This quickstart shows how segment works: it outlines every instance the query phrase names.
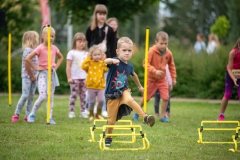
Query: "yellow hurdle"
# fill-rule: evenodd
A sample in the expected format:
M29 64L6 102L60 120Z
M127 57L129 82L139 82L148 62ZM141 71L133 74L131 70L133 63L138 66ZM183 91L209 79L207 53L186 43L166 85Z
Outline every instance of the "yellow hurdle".
M90 127L90 129L91 139L88 141L92 142L96 142L95 139L95 135L94 131L97 130L103 130L103 127L98 127L97 128L96 123L103 122L107 122L107 120L94 120L93 123L93 127ZM132 136L132 140L130 141L116 141L114 142L125 143L132 143L136 142L136 137L134 136ZM132 121L130 120L119 120L118 119L117 124L120 123L127 123L128 125L132 125ZM135 132L134 128L120 128L123 130L130 130L133 132L131 133L135 133ZM117 127L116 129L118 129Z
M229 149L229 151L234 152L240 152L240 150L238 150L238 145L239 141L237 141L239 137L240 137L238 131L239 133L240 127L237 127L236 130L236 134L234 135L232 135L233 142L234 144L234 148Z
M100 150L115 150L113 151L120 150L145 150L150 148L150 144L147 138L146 137L146 133L145 135L142 131L142 127L139 125L104 125L103 128L103 134L100 134L100 138L99 145ZM141 136L142 138L142 147L132 148L110 148L105 146L105 140L106 136L133 136ZM137 128L139 129L139 133L134 133L128 134L130 133L125 133L117 134L119 133L106 134L106 128L122 129L129 128ZM111 142L114 143L115 143L115 141Z
M226 144L231 144L235 143L231 141L232 142L226 142L210 141L203 141L203 131L234 131L237 129L235 128L209 128L203 127L203 124L236 124L236 127L240 126L240 125L239 121L201 121L201 128L198 128L199 140L196 142L201 143L211 143Z

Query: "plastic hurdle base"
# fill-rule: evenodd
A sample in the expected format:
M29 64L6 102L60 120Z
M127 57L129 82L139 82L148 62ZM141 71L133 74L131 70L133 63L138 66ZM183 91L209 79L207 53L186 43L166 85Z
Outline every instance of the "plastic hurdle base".
M95 132L93 131L98 130L103 130L103 127L96 127L96 123L101 122L107 122L107 120L94 120L93 123L93 127L90 127L90 129L91 139L88 141L92 142L96 142L95 137ZM136 138L134 134L135 134L135 129L133 128L129 128L129 127L127 128L121 128L121 130L131 130L132 134L133 134L132 139L131 141L115 141L113 142L124 143L134 143L136 142ZM119 122L120 123L127 123L131 126L132 125L132 121L130 120L118 120L117 123ZM118 129L120 128L115 128ZM97 142L99 142L98 140Z
M120 150L146 150L150 148L150 144L147 138L146 137L146 133L145 135L142 131L142 127L139 125L104 125L103 128L103 134L100 134L100 138L99 145L100 150L115 150L113 151ZM114 137L117 136L141 136L142 138L142 147L132 148L116 148L106 147L105 144L105 138L108 136ZM141 133L136 133L128 134L130 133L118 134L107 134L105 133L106 129L107 128L121 129L126 128L139 128L139 132ZM113 142L114 144L114 141Z
M236 128L237 127L240 126L240 125L239 121L202 121L201 124L201 128L198 128L199 140L196 142L206 144L212 143L215 144L234 144L234 141L225 142L213 141L203 141L203 131L234 131L237 129L235 128L209 128L203 127L204 122L205 123L210 124L237 124Z
M240 143L239 141L237 141L239 137L240 137L238 132L240 131L240 127L237 127L236 130L236 134L234 135L232 135L233 142L234 144L234 148L229 149L229 151L234 152L240 152L240 150L238 150L238 143Z

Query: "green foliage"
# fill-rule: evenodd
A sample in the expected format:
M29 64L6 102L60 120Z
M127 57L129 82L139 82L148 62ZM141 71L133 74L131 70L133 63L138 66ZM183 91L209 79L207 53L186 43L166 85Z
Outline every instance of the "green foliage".
M33 29L37 31L33 26L35 25L33 24L40 24L40 17L41 19L40 12L39 1L33 0L26 0L22 1L18 0L2 0L0 3L0 10L3 10L6 14L5 21L6 19L6 28L0 30L0 47L5 53L7 50L8 38L8 34L11 33L12 35L12 51L20 47L21 47L21 39L23 35L23 33L29 30Z
M45 125L46 117L46 101L41 106L36 115L35 123L30 124L23 121L25 106L22 111L18 123L11 123L10 120L15 110L16 105L20 95L13 96L12 106L8 107L7 96L0 95L1 103L1 113L0 120L1 124L0 135L0 146L1 150L0 155L0 160L23 160L27 159L38 160L54 159L55 160L97 160L101 159L110 160L184 160L239 160L239 153L233 153L228 151L229 148L233 148L234 144L197 144L198 136L197 128L200 128L200 122L203 120L210 120L217 119L220 107L220 103L194 102L177 102L172 99L171 106L171 123L166 124L162 123L156 118L155 126L151 127L142 124L142 118L137 121L133 121L133 125L141 125L143 133L145 134L150 144L150 150L130 151L103 151L99 149L99 142L88 142L91 137L89 128L93 127L93 123L87 119L79 118L79 110L78 103L76 103L75 110L76 118L70 119L68 117L69 107L69 96L55 96L54 101L54 106L53 117L58 125ZM215 131L209 132L207 131L203 133L203 141L225 141L232 142L232 136L236 131ZM118 143L115 141L125 141L130 140L130 136L113 136L112 148L116 148L120 147L129 148L137 145L142 146L142 141L141 136L136 136L136 143ZM240 120L237 110L239 110L239 104L231 104L230 102L226 111L226 120ZM205 127L227 127L236 128L236 125L228 124L212 125L204 124ZM153 101L148 102L147 114L154 114ZM102 130L96 129L94 133L96 140L99 140ZM96 127L101 127L106 123L96 123ZM123 118L130 121L132 115ZM122 133L121 130L114 130L114 133ZM131 130L122 130L126 133L131 133ZM134 132L139 133L138 129Z
M226 16L222 16L218 17L214 24L210 27L211 34L212 33L213 33L217 35L218 35L219 38L226 38L230 27L230 23L228 19L227 20Z
M225 1L225 3L227 7L227 12L228 18L230 22L231 26L230 31L229 29L228 41L235 41L239 38L240 32L239 25L240 27L240 16L239 12L240 8L239 1L237 0L232 0L230 1Z
M210 27L214 22L218 16L227 14L227 9L226 4L221 1L217 0L164 0L161 2L165 3L166 7L169 12L170 16L164 18L165 27L162 29L164 30L171 36L177 37L179 39L184 41L180 41L185 45L196 41L196 37L197 33L202 32L206 37L209 33L209 29Z
M172 52L174 56L175 63L177 71L177 83L174 87L172 94L173 97L186 97L197 98L218 99L222 98L224 91L224 83L225 79L226 67L228 59L228 54L231 49L232 45L222 46L220 50L213 54L209 55L206 53L199 54L197 55L193 53L191 49L187 49L180 45L180 42L176 40L172 40L169 44L169 48ZM21 92L21 56L12 58L12 93ZM57 71L60 82L60 87L56 87L55 94L69 94L70 91L66 76L66 61L65 59ZM134 66L134 70L137 74L139 78L142 85L144 85L144 70L142 66L142 62L145 56L145 52L142 48L138 53L134 54L130 61ZM3 77L0 83L0 92L8 93L7 64L7 58L0 57L0 76ZM129 78L129 85L132 91L132 96L141 96L142 94L138 89L135 83ZM61 49L64 57L66 57L67 51L63 49ZM235 88L234 90L232 99L237 97Z
M96 4L103 4L107 6L109 15L107 16L112 17L116 17L119 21L124 22L125 22L130 19L131 19L134 14L142 12L145 12L147 8L146 6L158 3L160 1L158 0L126 0L116 1L118 2L111 0L104 0L98 1L100 0L85 1L81 1L81 3L80 4L78 0L58 0L60 1L53 0L49 0L51 6L55 7L57 10L61 10L61 12L64 12L67 16L70 10L71 12L72 10L72 22L76 24L80 24L89 21L89 20L93 13Z

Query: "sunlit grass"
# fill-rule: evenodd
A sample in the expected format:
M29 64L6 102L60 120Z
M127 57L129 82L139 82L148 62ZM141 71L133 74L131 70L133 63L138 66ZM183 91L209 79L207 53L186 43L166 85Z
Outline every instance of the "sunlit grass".
M97 143L89 142L90 136L90 128L93 124L87 119L83 119L79 118L79 108L77 104L75 113L77 117L74 119L68 119L68 96L56 96L54 102L54 107L53 117L57 124L53 126L45 125L46 111L46 103L42 104L36 115L36 122L32 124L24 122L23 119L25 108L23 109L18 123L11 123L10 121L15 109L15 107L20 95L14 95L11 108L8 104L7 96L1 94L0 99L1 106L0 129L0 159L45 159L86 159L97 160L101 159L110 160L153 160L166 160L173 159L180 160L184 159L191 160L196 159L215 160L224 159L234 160L240 159L240 153L233 153L228 151L229 148L233 148L233 144L197 144L198 137L197 128L199 128L201 120L216 120L219 112L220 104L203 102L176 102L172 101L171 112L171 123L161 123L157 118L155 125L151 128L147 126L143 125L143 132L147 134L147 137L150 143L150 149L141 151L101 151ZM205 140L214 140L231 141L231 136L236 132L224 132L220 133L210 132L204 132ZM240 120L239 113L239 104L229 104L226 113L226 120ZM153 115L153 101L148 102L148 113ZM114 147L130 147L134 144L123 144L113 143ZM137 121L133 121L133 124L138 124L142 125L142 119ZM96 140L101 132L96 130ZM130 120L132 115L124 118ZM141 139L136 139L140 141Z

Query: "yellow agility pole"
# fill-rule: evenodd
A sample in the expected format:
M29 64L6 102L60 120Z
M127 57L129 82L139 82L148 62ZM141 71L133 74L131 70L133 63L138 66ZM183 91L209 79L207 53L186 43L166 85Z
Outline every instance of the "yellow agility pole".
M113 151L120 150L146 150L150 148L150 144L147 138L146 137L146 133L145 135L142 131L142 127L139 125L104 125L103 128L103 134L100 134L100 138L99 145L100 150L115 150ZM142 147L130 148L120 148L118 147L114 148L106 147L105 144L105 140L106 136L141 136L142 138ZM112 134L107 134L105 133L106 129L107 128L121 129L128 128L139 128L139 133L131 133L133 134L126 133L116 134L118 133ZM113 142L114 144L114 141Z
M48 25L47 30L48 47L48 89L47 94L48 92L47 108L47 116L46 123L49 124L50 124L50 107L51 91L51 50L50 46L51 48L50 39L50 25Z
M97 130L103 130L103 127L97 127L96 124L98 122L105 122L106 125L107 120L94 120L93 123L93 127L90 127L91 140L90 138L89 142L96 142L95 139L95 135L94 131ZM126 143L132 143L136 142L136 140L135 136L133 136L131 141L115 141L113 142ZM132 121L130 120L118 120L117 123L118 126L118 123L127 123L128 125L132 125ZM131 130L133 134L134 132L135 134L135 130L132 128L128 129L130 128L121 128L122 130L126 129L124 130ZM116 129L118 129L117 127Z
M240 126L240 122L238 121L201 121L201 128L198 128L199 140L196 142L201 143L205 143L203 144L209 143L207 144L211 143L211 144L213 143L217 144L215 143L222 144L231 144L235 143L231 141L232 142L227 142L211 141L203 141L203 131L234 131L237 129L235 128L209 128L203 127L203 124L236 124L236 128L238 126Z
M11 34L9 34L8 39L8 98L9 106L13 105L12 104L12 98L11 83Z
M147 112L147 88L148 72L148 58L149 42L149 27L147 27L146 30L146 39L145 43L146 41L145 48L145 62L144 77L144 103L143 101L144 107L144 111Z

